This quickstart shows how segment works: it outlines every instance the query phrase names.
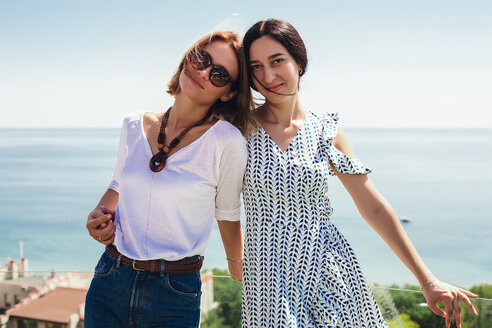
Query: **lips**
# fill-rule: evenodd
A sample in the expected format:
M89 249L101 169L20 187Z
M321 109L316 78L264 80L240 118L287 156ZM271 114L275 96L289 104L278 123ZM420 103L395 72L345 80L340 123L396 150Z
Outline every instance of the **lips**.
M199 88L204 89L204 87L200 84L199 79L186 68L185 68L184 72L186 76L188 76L190 79L193 85L194 85Z
M193 84L198 87L202 89L204 89L204 87L192 76L190 76L190 79L192 83Z
M268 90L272 92L276 92L282 88L283 84L283 83L269 87L267 87Z

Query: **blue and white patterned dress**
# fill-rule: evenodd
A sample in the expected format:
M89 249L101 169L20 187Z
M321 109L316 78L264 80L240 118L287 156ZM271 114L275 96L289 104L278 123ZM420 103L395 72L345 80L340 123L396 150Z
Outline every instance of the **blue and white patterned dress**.
M246 217L245 260L243 271L243 309L242 328L291 327L307 328L312 327L387 327L362 272L353 250L329 219L333 211L328 198L328 176L334 174L330 166L330 161L338 171L348 174L365 174L371 171L358 160L347 156L333 147L331 139L337 135L338 114L316 114L308 111L303 125L286 150L282 151L261 126L253 130L248 137L248 147L249 155L243 192Z

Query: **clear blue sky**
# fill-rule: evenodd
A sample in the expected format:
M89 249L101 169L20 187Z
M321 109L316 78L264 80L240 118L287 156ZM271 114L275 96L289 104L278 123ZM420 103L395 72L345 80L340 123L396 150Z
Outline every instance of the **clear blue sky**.
M257 20L273 17L287 20L297 28L307 45L310 64L301 85L301 98L305 107L316 112L341 112L343 126L362 127L492 127L492 1L465 0L366 1L362 0L336 1L130 1L0 0L0 127L119 127L125 113L136 111L163 111L173 100L165 94L166 83L176 68L180 56L195 39L215 29L231 28L242 33Z

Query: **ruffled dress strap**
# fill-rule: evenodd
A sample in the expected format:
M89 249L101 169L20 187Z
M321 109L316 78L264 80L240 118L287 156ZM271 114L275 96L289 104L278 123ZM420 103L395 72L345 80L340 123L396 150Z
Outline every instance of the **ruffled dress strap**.
M339 150L333 145L332 140L338 133L339 119L338 113L326 113L321 116L322 128L320 136L320 143L322 151L333 166L330 165L329 172L330 175L335 175L333 167L340 173L345 174L367 174L372 171L369 167L365 166L359 159L350 157Z

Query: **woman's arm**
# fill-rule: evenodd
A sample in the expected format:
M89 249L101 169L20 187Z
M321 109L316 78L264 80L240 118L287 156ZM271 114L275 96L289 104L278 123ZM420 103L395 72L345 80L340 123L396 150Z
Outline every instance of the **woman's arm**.
M233 280L240 282L242 281L243 251L243 246L242 231L240 221L223 221L217 220L219 229L227 258L228 266L229 271Z
M230 127L221 138L225 143L223 151L220 159L219 170L219 179L217 187L215 203L216 207L215 216L217 220L228 262L229 271L233 280L241 282L242 278L243 254L243 244L242 231L240 222L241 212L241 194L248 153L247 154L246 142L240 132L235 128Z
M115 210L118 202L119 196L118 192L111 189L108 189L101 198L101 199L94 209L88 216L86 226L89 233L95 240L105 245L109 245L113 243L115 237L116 225L111 219L114 215ZM104 214L101 208L102 206L109 210L110 214Z
M124 119L121 130L118 151L117 162L113 178L108 189L103 195L95 208L88 216L86 226L89 233L95 240L103 244L108 245L112 244L115 238L116 224L111 219L115 213L119 198L119 185L120 175L125 163L127 152L127 125L132 116L129 116ZM105 207L105 212L100 208Z
M429 307L434 313L446 317L448 327L454 312L457 325L460 321L460 313L459 300L465 302L472 312L477 313L467 296L476 297L476 295L469 292L441 282L436 279L420 257L404 230L396 214L388 202L379 193L366 175L359 175L341 174L334 169L336 174L354 201L361 215L365 220L381 237L414 275L422 287ZM333 142L335 147L349 156L355 157L348 141L343 132L339 131ZM445 306L445 312L436 306L436 302L443 302Z

